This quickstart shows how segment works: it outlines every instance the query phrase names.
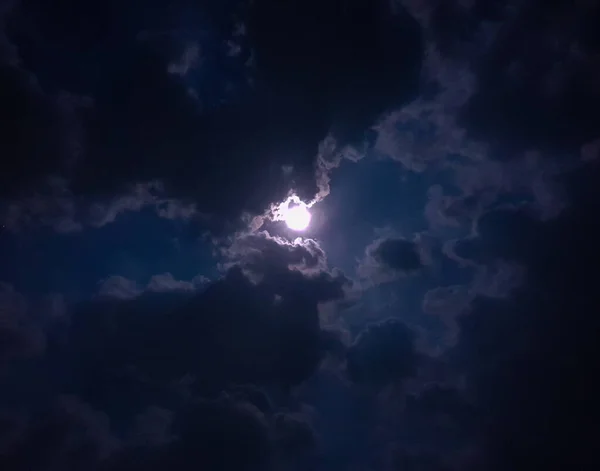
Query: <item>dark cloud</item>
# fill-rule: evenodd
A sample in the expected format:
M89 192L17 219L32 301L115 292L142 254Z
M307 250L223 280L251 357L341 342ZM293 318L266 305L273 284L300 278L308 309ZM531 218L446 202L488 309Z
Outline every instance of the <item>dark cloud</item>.
M315 449L315 438L309 425L300 414L262 412L256 406L240 398L235 399L225 394L214 400L198 400L181 410L173 426L174 438L170 442L152 448L135 446L125 447L106 461L101 469L111 470L130 469L145 469L158 470L172 467L185 470L191 470L199 467L218 470L237 469L249 470L272 469L297 469L302 457L310 455Z
M292 243L280 238L270 236L265 232L243 236L237 239L230 247L225 250L225 254L252 279L258 280L279 297L292 297L299 301L306 302L310 304L326 302L343 298L346 290L351 289L351 282L343 273L338 270L327 271L327 261L323 250L316 241L309 239L298 239Z
M598 355L596 337L599 328L594 294L599 280L593 269L599 259L597 227L588 218L597 211L598 200L597 187L598 169L596 165L571 175L568 180L572 206L556 219L542 223L518 213L501 215L502 228L482 232L479 242L490 249L492 256L517 258L525 262L528 273L527 282L508 299L481 298L475 301L470 314L461 319L460 337L454 355L468 374L468 383L489 423L487 428L489 469L521 469L568 462L589 470L597 460L587 424L597 418L596 396L597 389L590 375L597 365ZM522 246L515 240L529 242Z
M0 462L3 469L15 470L86 469L96 466L99 461L109 455L119 443L111 434L109 420L106 415L93 409L75 397L62 395L46 407L20 420L22 425L15 430L9 447L1 447ZM13 427L20 422L12 423ZM5 427L10 424L1 424Z
M478 424L477 411L457 388L437 385L426 385L418 393L408 394L402 402L395 400L391 395L378 401L379 414L384 418L382 426L385 431L380 438L382 447L380 454L386 462L388 469L402 468L419 470L424 469L453 469L470 468L473 464L473 457L468 455L477 441L476 433Z
M13 64L2 61L0 65L0 87L3 91L0 96L3 112L2 121L6 123L1 132L3 155L7 156L0 183L3 198L14 196L26 191L31 185L41 184L44 178L62 168L73 158L73 151L69 148L72 140L78 137L69 135L75 132L69 124L69 117L76 112L79 105L76 99L72 100L68 97L63 98L46 94L40 87L35 76L19 67L18 63Z
M594 2L581 2L574 6L570 1L557 1L550 5L540 2L516 2L513 8L505 7L495 21L502 23L502 29L494 38L488 53L477 70L478 89L462 112L462 121L472 135L489 141L493 146L493 156L502 159L514 158L520 152L531 149L543 149L550 157L577 154L582 145L597 137L598 122L593 111L598 106L600 97L594 84L600 70L598 60L598 44L595 40L592 25L600 13L599 6Z
M14 156L3 189L6 197L38 184L49 175L64 176L75 201L105 201L129 192L133 186L158 180L167 196L195 206L209 226L222 229L224 223L235 222L242 212L260 214L273 202L283 200L292 187L306 201L317 195L317 160L320 142L332 132L339 146L358 139L388 107L401 104L415 94L422 50L418 26L404 11L390 16L386 2L294 2L284 5L266 0L250 5L240 1L237 15L206 3L159 2L139 16L134 4L125 7L112 2L96 2L83 9L71 1L52 9L37 1L17 3L5 14L8 36L21 57L5 64L6 122L14 123L6 134L4 154ZM62 99L62 89L90 98L93 105L80 112L80 98ZM172 74L182 57L190 62L185 74ZM240 54L230 54L232 40L239 42ZM250 40L254 65L247 65ZM48 70L47 64L60 60L61 65ZM190 46L195 52L191 65Z
M167 444L175 438L172 432L172 427L175 415L173 411L155 406L150 406L135 417L133 426L128 438L130 442L133 446L161 446Z
M380 387L406 379L415 373L418 359L414 344L415 338L414 333L403 323L394 319L371 325L357 337L356 341L348 350L347 359L349 376L353 381L376 387Z
M287 92L306 94L319 100L332 124L335 137L343 141L354 140L371 125L378 114L405 100L416 88L421 56L421 49L418 24L400 9L392 17L387 2L381 1L369 2L355 0L339 3L334 2L300 1L283 4L270 0L257 3L256 8L251 11L250 36L256 45L257 65L277 87L285 87ZM377 76L377 87L372 87Z
M368 397L360 393L357 388L353 388L342 374L334 370L326 368L319 371L300 387L298 394L302 401L309 404L314 418L314 425L319 434L319 447L321 451L322 465L337 469L346 469L350 467L369 463L370 444L369 439L369 428L371 421L371 405Z
M237 384L269 384L285 387L305 379L317 365L322 355L322 344L317 307L320 302L341 299L343 281L324 273L308 277L296 271L278 272L278 278L253 283L243 275L239 267L232 267L223 278L208 285L200 292L178 290L159 293L146 292L128 300L102 299L80 306L72 317L66 345L58 347L56 354L71 368L69 375L80 380L75 385L77 393L104 407L120 407L134 402L143 403L142 391L148 391L147 401L156 400L161 388L186 375L194 377L194 388L206 392Z
M385 0L310 0L94 2L0 1L0 116L7 124L0 132L0 153L8 159L0 175L0 466L11 471L204 469L264 471L335 470L526 470L552 468L597 469L598 335L598 180L598 65L597 2ZM297 197L313 202L311 227L300 235L283 227L277 203Z
M247 470L264 469L269 463L272 448L267 420L258 409L247 403L239 403L225 400L210 402L201 401L183 417L178 428L180 439L173 443L168 451L168 464L179 469L197 469L198 466L213 469L243 469Z
M14 290L12 286L0 282L0 369L8 365L15 358L42 353L45 347L45 334L40 324L35 321L35 317L32 312L32 308L24 296Z
M475 38L480 26L477 17L469 10L467 2L434 2L434 7L430 12L431 29L433 33L433 38L440 51L444 56L459 57L465 54L465 48L468 52L469 45Z
M266 275L280 278L250 281L238 266L232 266L221 279L207 284L202 291L183 289L154 290L123 289L132 283L119 276L104 285L104 292L111 286L118 296L103 292L103 296L71 308L67 321L48 331L48 349L35 363L3 382L2 400L28 407L35 392L20 397L18 390L43 381L49 373L53 378L38 389L40 397L65 391L76 395L75 404L85 402L117 418L116 427L123 437L123 448L97 451L102 441L94 435L98 425L86 422L71 424L62 415L27 419L23 430L11 422L2 425L2 459L9 469L53 469L60 466L70 469L95 469L96 464L111 469L136 467L194 469L201 464L216 469L269 469L298 469L301 463L314 463L317 439L308 419L299 413L280 412L260 386L284 393L292 386L308 378L317 367L327 348L326 334L320 329L317 304L342 298L345 280L314 269L309 275L289 267ZM101 423L107 437L112 435L106 418ZM209 397L222 396L217 400L191 400L198 395ZM173 277L162 276L172 289ZM37 454L26 453L32 449L39 450ZM273 256L265 249L265 257Z
M395 272L410 273L419 270L423 265L422 259L420 253L420 248L417 242L401 238L384 238L376 241L367 248L367 258L371 259L385 270L390 270Z
M536 256L536 252L531 250L534 245L546 244L546 235L541 234L545 227L528 207L523 208L510 208L494 210L485 213L477 220L475 230L477 235L457 242L454 248L455 253L460 257L465 259L483 262L488 262L492 259L501 258L509 260L526 261L532 256ZM518 232L519 236L515 237Z
M279 465L287 466L291 469L306 469L307 466L314 466L319 453L319 438L309 420L301 414L297 414L293 415L280 413L275 416L274 422L276 434L276 441L277 457L279 461Z

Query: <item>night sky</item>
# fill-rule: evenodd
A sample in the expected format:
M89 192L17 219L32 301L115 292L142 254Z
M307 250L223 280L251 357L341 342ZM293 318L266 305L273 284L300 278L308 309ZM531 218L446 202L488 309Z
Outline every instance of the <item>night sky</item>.
M0 471L515 471L600 469L600 351L600 1L587 0L0 0Z

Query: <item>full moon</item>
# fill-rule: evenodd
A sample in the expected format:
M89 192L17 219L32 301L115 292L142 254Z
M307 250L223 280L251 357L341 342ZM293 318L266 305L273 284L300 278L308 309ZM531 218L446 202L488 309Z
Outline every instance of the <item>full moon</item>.
M309 225L311 219L311 215L306 206L301 204L288 209L285 213L284 218L285 222L289 228L295 231L302 231L306 229Z

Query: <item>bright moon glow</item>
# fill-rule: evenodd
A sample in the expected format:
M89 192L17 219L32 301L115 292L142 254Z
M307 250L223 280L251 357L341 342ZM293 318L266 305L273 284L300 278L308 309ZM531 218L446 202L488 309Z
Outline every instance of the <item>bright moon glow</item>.
M306 229L309 225L311 219L311 215L306 206L302 204L300 204L286 210L284 214L284 220L288 227L293 230L298 231L302 231Z

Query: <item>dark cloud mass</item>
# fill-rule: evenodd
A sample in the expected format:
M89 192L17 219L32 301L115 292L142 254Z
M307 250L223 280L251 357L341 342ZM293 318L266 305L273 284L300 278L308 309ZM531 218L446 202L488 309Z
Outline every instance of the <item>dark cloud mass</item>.
M475 134L490 140L499 159L510 159L520 151L540 148L554 157L580 151L580 146L595 138L599 124L593 110L598 107L600 96L595 86L600 70L598 60L598 44L593 25L600 14L600 7L597 2L580 2L575 9L570 1L558 1L544 5L540 2L516 2L515 7L505 6L501 14L506 20L504 27L478 72L479 88L463 111L462 116L468 128Z
M202 2L155 2L141 14L135 4L97 1L83 7L75 2L65 2L55 9L36 1L17 3L4 16L8 24L6 41L13 41L18 62L5 64L6 121L12 123L3 144L15 159L2 190L11 193L54 173L66 177L75 198L105 198L115 192L126 192L132 184L160 180L167 195L196 205L198 211L211 217L217 229L222 222L232 222L244 211L259 214L273 201L282 200L290 188L309 201L319 192L316 177L319 143L332 132L339 146L358 140L379 114L407 100L416 89L421 47L417 24L404 13L391 18L385 2L288 2L284 4L263 0L250 8L241 1L226 20L221 9ZM196 45L197 69L175 74L168 70L191 44ZM233 55L227 48L237 41L242 52ZM47 69L50 60L61 60L58 70ZM246 34L236 34L236 15ZM284 175L283 166L293 169L290 175ZM64 86L73 96L64 99ZM81 109L89 99L91 106Z
M76 369L72 377L108 375L107 382L111 377L125 375L119 380L136 382L141 377L145 381L163 383L191 374L198 388L211 392L232 385L245 383L270 384L286 387L304 379L316 365L323 352L316 304L343 296L339 280L325 276L307 278L300 274L283 278L276 283L268 280L254 284L243 275L238 267L233 267L224 277L197 294L181 293L149 293L133 300L108 300L82 307L72 320L67 344L57 346L57 354ZM103 392L91 389L87 392L93 396L103 396ZM103 350L109 343L112 347L110 353ZM75 386L86 388L85 382ZM122 395L115 400L127 399Z
M372 249L371 254L377 262L386 267L396 271L409 272L414 271L420 268L422 264L417 243L402 239L384 239Z
M495 238L493 234L481 236L481 244L489 243L491 256L500 257L508 255L526 261L529 272L528 283L507 300L477 300L472 307L472 312L461 321L461 337L455 353L471 372L469 382L490 419L493 469L504 469L509 465L517 470L560 462L569 462L585 468L597 462L586 424L598 417L595 402L596 389L588 375L597 363L598 353L595 339L600 327L594 314L596 301L593 293L598 279L585 269L598 261L597 229L588 219L598 206L596 183L599 173L596 167L571 176L570 185L577 184L572 207L555 220L537 225L525 216L511 216L523 233L524 241L531 241L527 251L521 250L508 238ZM554 447L556 452L547 452Z
M380 387L389 383L401 380L415 373L417 361L417 355L414 349L414 334L402 323L393 320L389 320L383 323L369 326L366 331L359 335L355 343L348 351L348 371L350 378L357 382L371 384L376 387Z
M600 227L599 38L600 1L481 0L101 0L0 0L0 419L0 469L8 471L233 471L514 471L562 468L583 471L600 469L598 385ZM311 223L296 231L289 209L305 204Z

